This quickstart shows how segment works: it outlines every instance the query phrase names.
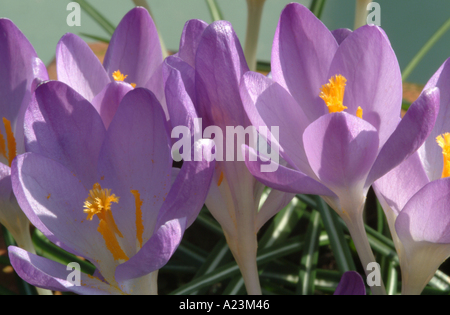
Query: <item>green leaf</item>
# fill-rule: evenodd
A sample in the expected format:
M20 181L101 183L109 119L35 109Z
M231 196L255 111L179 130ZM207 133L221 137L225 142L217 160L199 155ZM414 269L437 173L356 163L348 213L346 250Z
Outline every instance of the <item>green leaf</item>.
M213 22L215 21L224 20L223 15L216 1L217 0L205 0L207 5L210 12L211 17Z
M429 39L424 45L416 54L408 64L405 68L402 73L402 80L405 81L425 56L428 52L437 42L448 30L450 27L450 17Z
M115 26L110 22L97 10L90 4L89 4L87 0L76 0L76 2L80 4L80 6L94 21L108 33L108 35L112 36L115 30Z
M411 103L405 100L402 100L402 110L403 110L407 111L411 105Z
M189 294L202 288L219 282L225 279L238 275L240 272L239 268L235 262L232 262L216 269L215 271L195 279L189 283L179 288L171 293L172 295ZM262 250L258 252L257 261L258 266L262 265L272 260L300 251L303 245L304 244L297 239L299 238L295 238L287 241L281 246L275 246Z
M103 42L108 44L110 43L110 39L94 35L88 34L82 32L78 33L82 36L98 41Z
M310 7L310 11L315 14L318 19L320 19L326 2L326 0L313 0Z
M310 222L307 229L304 243L304 247L300 263L299 282L297 289L297 294L304 295L312 295L314 292L314 283L316 275L316 271L319 253L318 251L319 247L319 241L321 229L320 228L320 216L319 211L313 210L310 218Z

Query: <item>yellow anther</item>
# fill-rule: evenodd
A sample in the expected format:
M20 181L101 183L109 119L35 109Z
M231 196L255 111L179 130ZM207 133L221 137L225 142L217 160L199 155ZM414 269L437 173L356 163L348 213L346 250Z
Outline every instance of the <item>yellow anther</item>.
M125 75L120 72L120 70L116 70L118 71L115 71L112 75L115 81L118 81L123 82L128 76L129 75ZM134 88L136 87L136 83L130 83L130 85Z
M443 167L442 178L449 177L450 175L450 133L446 133L442 135L439 135L436 139L436 140L438 144L442 149L443 157Z
M322 86L320 96L325 102L328 108L330 113L340 112L348 108L343 105L343 101L346 83L346 78L341 75L337 75L330 78L328 83Z
M102 189L100 183L95 183L89 193L89 194L84 203L84 212L88 214L87 219L92 220L95 214L99 219L99 225L97 230L101 233L105 241L106 246L110 251L112 253L115 260L128 260L127 256L122 249L117 239L116 235L123 239L122 233L119 230L114 220L111 210L111 204L120 202L118 197L112 194L110 189Z
M361 107L358 107L356 114L356 116L362 119L363 113L363 111Z

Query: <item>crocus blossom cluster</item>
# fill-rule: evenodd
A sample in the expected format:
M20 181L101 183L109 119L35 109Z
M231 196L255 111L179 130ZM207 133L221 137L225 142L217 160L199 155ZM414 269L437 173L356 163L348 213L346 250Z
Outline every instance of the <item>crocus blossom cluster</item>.
M257 264L258 232L268 220L289 203L296 194L319 194L347 224L363 266L375 261L364 228L362 217L368 191L372 184L387 217L401 265L404 294L419 294L442 262L450 255L449 211L450 197L450 123L448 119L450 67L449 60L434 75L404 117L400 118L402 98L402 81L397 59L385 32L379 26L367 25L354 30L342 29L331 31L303 5L292 3L283 10L275 32L269 76L250 71L240 43L230 22L218 21L208 24L200 20L189 20L183 29L178 53L164 59L156 27L147 10L138 6L125 15L113 35L102 65L86 43L75 34L65 34L56 46L57 81L48 81L47 71L29 42L11 21L0 18L0 115L3 121L0 131L0 220L13 234L19 246L9 246L11 264L22 279L38 287L81 294L157 294L158 270L168 262L179 245L186 229L193 223L204 204L221 226L229 247L240 269L248 294L261 294ZM94 275L81 274L81 285L70 283L66 266L35 254L29 236L30 222L56 245L91 262L97 268ZM214 145L228 140L211 131L212 126L225 130L231 128L266 127L267 132L259 135L268 146L280 153L280 162L272 173L262 171L268 157L240 137L233 147ZM184 160L180 169L171 167L176 126L187 126L193 136L188 152L197 158ZM357 272L346 272L334 295L366 295L363 278ZM260 201L266 185L272 189L266 200ZM382 286L370 288L374 294L385 294ZM276 138L269 131L273 126L280 129ZM216 161L218 154L228 157ZM193 122L202 121L201 129Z

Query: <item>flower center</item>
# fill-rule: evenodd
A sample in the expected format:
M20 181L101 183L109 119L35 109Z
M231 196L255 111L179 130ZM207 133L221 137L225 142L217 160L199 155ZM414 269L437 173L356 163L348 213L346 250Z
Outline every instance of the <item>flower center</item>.
M329 113L340 112L348 108L343 105L344 94L345 92L345 88L347 80L344 76L340 75L336 75L330 78L328 83L322 86L320 96L324 101L328 108ZM362 118L363 112L362 108L358 107L356 114L357 117Z
M8 161L10 167L12 165L11 164L16 155L16 142L13 131L12 130L11 124L9 120L3 117L3 123L5 127L6 135L6 142L1 132L0 133L0 154L3 155ZM6 149L6 144L7 142L7 145L8 153Z
M446 133L442 135L439 135L436 139L436 140L438 144L442 149L443 157L443 167L442 178L449 177L450 175L450 133Z
M115 81L119 81L124 82L124 81L128 76L129 75L125 75L120 72L120 70L116 70L118 71L115 71L112 75ZM136 84L134 83L130 83L130 84L134 89L136 86Z

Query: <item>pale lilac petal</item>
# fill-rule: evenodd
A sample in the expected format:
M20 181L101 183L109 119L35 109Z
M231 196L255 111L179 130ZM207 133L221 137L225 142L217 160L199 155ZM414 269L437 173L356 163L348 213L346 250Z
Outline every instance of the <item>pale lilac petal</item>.
M208 25L206 22L199 20L194 19L186 22L185 26L184 26L180 42L180 46L178 56L192 67L195 68L195 57L198 46L203 32Z
M111 79L106 72L98 58L91 49L86 42L75 34L68 33L62 37L57 46L56 51L56 63L58 80L67 84L85 98L91 102L97 94L101 92L105 85L109 83Z
M239 85L243 74L249 70L239 41L230 23L225 21L218 21L209 25L202 34L202 38L198 47L195 66L196 74L195 80L198 106L197 108L199 116L220 127L224 130L226 126L241 126L245 127L250 124L243 108L239 93Z
M303 137L307 157L312 168L322 183L334 191L339 190L347 190L351 188L362 186L369 171L376 157L378 149L378 135L374 127L367 122L357 117L343 112L338 113L332 113L321 117L306 128Z
M179 58L174 56L170 56L164 61L165 83L165 91L170 121L172 128L179 126L186 126L191 130L191 134L194 135L194 119L197 118L197 113L194 106L195 102L195 87L194 83L195 77L195 72L193 68Z
M309 123L307 118L302 109L288 92L277 83L260 74L253 72L247 72L244 76L241 83L240 90L242 100L244 107L251 122L257 128L264 126L268 127L269 131L274 127L279 128L279 135L280 155L294 167L306 174L313 175L313 174L304 150L302 135Z
M114 216L117 226L124 236L128 256L131 257L136 252L136 225L135 216L130 217L130 211L135 212L136 206L136 199L130 190L137 190L143 203L141 207L144 230L144 241L151 237L160 208L168 194L170 189L172 163L169 139L166 130L166 122L160 104L151 92L142 88L136 88L124 97L110 125L100 154L98 166L98 176L97 180L103 188L108 188L121 199L116 206L118 210Z
M382 197L390 208L398 215L405 205L414 194L429 182L428 178L424 170L418 155L419 154L415 153L398 166L374 182L372 186L378 197Z
M112 74L119 69L121 73L129 76L124 80L129 83L135 83L139 87L147 87L147 83L153 75L162 62L162 52L156 27L147 10L141 7L136 7L126 14L117 27L111 39L104 61L104 66L110 79L113 80Z
M14 161L12 167L12 182L14 193L21 208L33 224L52 241L70 252L83 256L95 263L99 261L105 262L113 260L112 255L107 249L102 235L97 231L98 223L98 217L90 221L86 220L87 215L83 210L83 205L88 195L89 191L74 174L57 162L35 153L27 153L17 157ZM114 205L111 211L115 214Z
M57 81L50 81L39 86L35 93L35 99L30 105L26 113L25 126L26 147L28 152L35 152L59 162L76 174L81 181L87 185L91 185L96 178L96 171L98 156L105 134L105 128L99 115L93 106L85 99L75 91L65 84Z
M334 295L361 295L366 296L366 291L364 281L360 274L354 271L349 271L344 273L335 291Z
M65 292L69 291L77 294L90 295L123 294L123 292L96 278L87 276L86 274L80 273L80 287L68 281L69 276L73 269L67 270L66 266L43 257L38 256L30 253L17 247L11 246L8 249L11 263L14 269L23 280L34 286L51 290ZM74 280L71 277L69 280Z
M345 111L356 116L357 107L361 107L363 111L363 119L369 122L378 130L380 139L380 147L384 144L395 129L397 125L402 103L402 84L400 68L395 54L388 40L377 26L363 26L351 33L339 47L333 60L328 73L328 78L321 83L325 85L330 77L337 75L343 75L347 80L344 98L344 106L349 107Z
M246 155L249 154L249 158L245 162L251 174L259 181L269 187L286 192L291 193L312 194L329 196L333 197L337 196L333 192L323 185L299 171L288 168L273 161L271 162L275 164L276 170L272 172L261 172L261 166L268 164L261 161L261 155L247 146L245 146ZM264 160L268 160L266 156Z
M300 105L311 122L327 112L326 105L319 96L321 86L329 80L329 68L338 45L334 37L325 25L307 8L297 3L293 3L286 6L281 15L273 43L271 65L273 80L286 88Z
M122 99L129 91L133 90L132 86L126 83L120 82L111 82L106 85L101 92L96 95L92 100L92 104L97 111L100 115L104 124L107 130L113 118Z
M418 149L429 135L434 125L439 109L439 88L433 88L422 93L418 99L414 102L396 128L381 150L367 178L366 187L368 187L377 179L398 165Z
M184 234L186 221L185 219L175 219L168 222L158 228L150 239L144 245L139 252L126 262L118 266L116 269L115 280L121 285L127 286L127 280L137 278L148 274L151 272L159 269L165 265L178 247Z
M440 102L439 111L434 128L425 142L419 149L419 153L423 164L430 180L435 180L441 178L443 166L442 149L436 142L436 137L445 133L450 132L450 93L449 89L450 79L450 59L447 59L444 63L428 82L424 89L425 92L430 88L438 87L440 92Z
M427 242L441 244L446 244L450 243L450 213L449 209L450 199L450 178L445 178L433 181L426 185L413 196L405 206L398 217L395 225L397 233L402 243L419 242Z
M330 33L332 33L336 40L339 45L352 33L352 30L345 28L341 28L339 29L334 30Z
M33 47L27 39L11 20L4 18L0 18L0 118L6 118L11 122L17 144L16 150L19 154L24 152L23 117L26 109L31 99L31 94L39 83L48 79L48 74L44 64L38 57ZM2 122L0 128L1 133L5 136L5 129ZM1 157L0 161L7 164L6 158Z

